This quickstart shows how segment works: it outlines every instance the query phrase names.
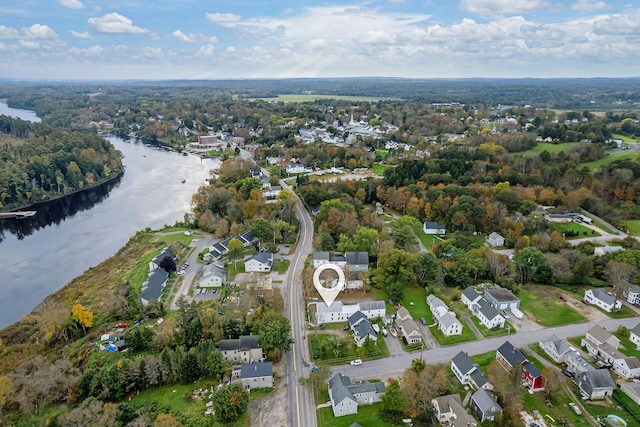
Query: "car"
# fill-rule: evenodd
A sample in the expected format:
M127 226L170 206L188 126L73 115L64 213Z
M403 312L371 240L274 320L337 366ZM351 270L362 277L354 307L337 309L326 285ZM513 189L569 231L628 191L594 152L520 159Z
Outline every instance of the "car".
M580 409L575 403L571 402L572 403L569 403L570 408L578 415L582 415L582 411Z
M348 331L350 328L350 326L349 325L345 325L343 328L344 331Z
M320 368L316 365L312 366L311 365L310 371L313 372L318 371Z
M387 337L388 333L387 329L383 328L381 331L382 335L385 337Z
M565 369L562 369L561 371L563 375L567 376L569 378L574 378L574 375L569 371Z
M196 295L200 295L202 291L202 289L198 288L196 292Z
M214 294L218 292L218 289L213 289L212 293L214 293Z
M359 366L363 364L362 360L360 359L355 359L350 362L350 364L353 366Z
M531 422L529 425L529 427L540 427L540 425L534 422Z
M421 317L420 320L423 325L426 325L427 323L425 318L423 317Z
M504 310L503 311L502 309L501 314L505 319L508 319L509 317L508 313Z
M125 328L130 326L130 323L128 322L121 322L116 325L116 328Z

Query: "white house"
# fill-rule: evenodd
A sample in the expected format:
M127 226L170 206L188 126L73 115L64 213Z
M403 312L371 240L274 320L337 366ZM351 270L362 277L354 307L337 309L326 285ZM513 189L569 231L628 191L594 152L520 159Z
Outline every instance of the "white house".
M472 416L468 414L463 406L459 394L447 395L438 397L432 400L432 405L434 409L434 414L436 418L443 426L462 427L475 427L479 424Z
M487 239L487 244L491 247L503 247L505 242L505 238L499 234L495 232L491 232L493 233L490 233Z
M461 300L472 312L474 311L473 307L482 297L478 294L474 288L469 286L462 292L461 296Z
M622 306L622 302L602 289L597 288L595 289L590 289L586 290L584 296L584 300L590 304L595 305L599 307L608 312L611 312L615 310L619 310Z
M477 310L475 310L475 314L481 323L489 329L498 328L503 328L506 321L504 317L500 314L484 299L480 299L477 303Z
M460 335L462 332L462 325L456 317L455 313L451 312L443 301L432 294L427 297L427 303L428 303L433 316L433 318L439 328L445 336Z
M380 301L362 302L354 304L344 304L340 301L334 301L329 307L325 302L312 303L316 308L316 320L317 324L344 322L348 321L349 317L358 311L363 313L367 319L382 318L386 316L386 306L384 301Z
M566 357L568 353L572 351L568 344L559 338L555 335L551 335L551 336L547 338L538 342L542 350L557 363L561 364L565 362Z
M382 396L386 394L386 388L384 382L374 382L364 381L356 383L352 383L350 377L337 373L329 380L328 391L332 409L335 417L357 414L359 405L372 404L381 401Z
M465 385L470 383L471 374L478 369L474 364L471 358L464 352L460 351L451 361L451 369L454 374L461 384Z
M640 305L640 286L633 284L629 283L625 284L627 285L625 291L625 295L627 302L637 306Z
M634 327L635 328L630 329L630 338L629 336L630 341L636 345L636 346L640 346L640 322L639 324Z
M292 163L286 167L286 172L289 174L296 174L303 173L306 171L306 167L302 164L298 163Z
M624 250L624 248L620 246L601 246L603 247L598 247L594 248L594 255L597 256L603 256L607 254L612 253L619 251Z
M417 323L413 319L409 318L410 319L396 319L396 325L402 337L408 345L413 345L417 344L422 341L422 337Z
M211 288L212 287L220 287L227 283L228 274L226 269L222 266L216 263L214 263L205 266L202 274L198 280L197 285L199 287Z
M358 347L362 347L367 337L373 341L377 341L377 334L371 325L365 314L359 311L358 311L349 317L348 322L351 330L352 330L354 339Z
M423 226L423 230L425 234L436 235L444 235L446 230L445 231L445 226L437 223L438 222L424 222Z
M256 252L250 257L245 260L245 272L270 272L272 267L274 258L274 254L270 252Z

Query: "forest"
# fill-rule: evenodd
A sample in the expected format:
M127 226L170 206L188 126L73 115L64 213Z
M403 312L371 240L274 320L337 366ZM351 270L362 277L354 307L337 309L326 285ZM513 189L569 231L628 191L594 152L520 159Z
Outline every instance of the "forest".
M0 210L8 210L27 206L54 198L104 182L123 172L121 154L105 139L91 132L73 131L57 128L44 124L29 122L0 115Z

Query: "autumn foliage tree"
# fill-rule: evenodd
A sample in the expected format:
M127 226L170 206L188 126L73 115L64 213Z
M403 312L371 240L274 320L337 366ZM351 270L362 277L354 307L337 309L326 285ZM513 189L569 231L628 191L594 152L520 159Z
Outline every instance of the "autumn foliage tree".
M80 304L75 304L72 308L72 319L82 327L85 334L87 328L91 328L93 325L93 314L91 311Z
M223 387L215 393L212 399L216 417L219 421L227 423L237 419L248 409L249 396L248 392L243 388L241 384L233 383Z

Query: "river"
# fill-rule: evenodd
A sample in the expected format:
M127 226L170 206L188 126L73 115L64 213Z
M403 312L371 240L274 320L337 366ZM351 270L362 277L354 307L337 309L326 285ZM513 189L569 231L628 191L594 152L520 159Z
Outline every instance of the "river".
M28 313L48 295L58 290L77 276L114 254L138 231L147 227L158 229L182 219L189 210L192 196L209 176L209 170L220 165L215 160L202 160L198 157L158 149L133 140L128 141L115 137L107 137L123 153L126 172L110 189L102 188L38 208L39 213L33 219L2 221L0 229L0 268L2 275L0 290L0 329L15 322ZM30 119L19 114L24 110L14 110L0 103L0 114Z

